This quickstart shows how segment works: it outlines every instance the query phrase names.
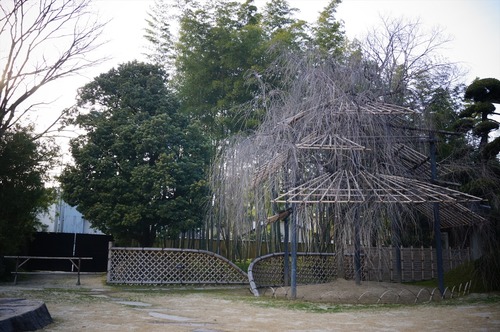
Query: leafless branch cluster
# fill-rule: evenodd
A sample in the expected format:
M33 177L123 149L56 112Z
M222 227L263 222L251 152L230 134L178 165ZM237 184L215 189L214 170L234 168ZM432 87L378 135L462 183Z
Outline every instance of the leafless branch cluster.
M364 67L359 63L341 64L323 60L312 55L308 57L296 57L289 55L274 67L277 71L267 74L271 77L279 76L281 84L287 89L265 91L266 118L255 134L249 137L241 137L230 143L221 151L219 162L215 164L212 180L214 191L214 207L225 236L264 232L266 217L282 207L270 202L280 194L311 179L341 170L355 175L367 169L376 174L402 174L403 168L391 158L394 154L388 141L398 136L389 125L388 118L399 116L408 117L413 113L403 108L391 108L386 114L370 105L377 102L377 97L369 87L370 83L364 74ZM312 238L311 235L321 239L321 245L325 245L332 240L334 219L339 241L349 243L352 229L348 228L350 218L359 219L358 211L350 206L337 206L303 203L297 210L304 238ZM373 230L380 224L382 212L374 213L375 206L367 206L364 211L367 228ZM369 218L379 219L376 224L368 222ZM385 209L383 214L387 214L390 209Z
M44 85L83 70L97 63L103 59L92 60L88 55L100 45L98 38L102 31L105 23L99 23L95 15L90 11L89 0L39 0L35 1L21 0L7 0L0 3L0 42L2 46L0 52L1 75L0 80L0 135L20 121L36 104L24 107L20 107Z
M428 157L419 151L427 134L406 130L410 126L420 125L421 114L406 108L382 102L383 97L367 75L366 64L361 61L347 60L341 63L323 59L312 54L304 57L289 54L280 60L266 76L271 79L278 76L282 89L263 91L266 118L255 133L248 137L236 138L221 149L219 159L215 164L212 176L213 206L220 232L230 241L254 232L262 237L267 234L266 218L288 205L295 204L295 216L302 241L308 243L308 250L321 250L333 242L338 250L353 243L353 233L358 233L365 245L387 241L387 231L415 221L413 210L410 205L441 201L475 200L476 198L425 183L429 168ZM411 157L411 168L403 161Z
M413 99L411 104L413 108L420 106L415 101L417 95L427 92L421 83L432 84L448 84L456 83L456 79L462 75L455 64L451 63L442 57L442 51L452 39L445 35L443 29L436 27L429 31L425 30L419 20L408 21L402 18L382 18L382 24L370 32L362 46L364 55L373 65L374 75L379 78L378 87L385 101L391 103L405 103L409 105L408 99Z

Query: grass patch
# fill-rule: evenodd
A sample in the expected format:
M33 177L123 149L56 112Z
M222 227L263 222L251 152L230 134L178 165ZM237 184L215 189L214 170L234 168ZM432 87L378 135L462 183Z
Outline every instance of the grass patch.
M234 264L239 267L239 268L245 272L248 272L249 265L250 265L252 261L251 259L248 259L244 260L238 260L234 261Z
M258 302L254 300L250 303L258 306L268 308L286 309L314 313L334 313L358 311L364 311L368 310L372 311L383 310L390 308L399 308L405 306L404 304L337 304L313 302L297 300L275 299L265 299L259 298Z
M482 293L486 291L483 286L483 284L476 274L474 262L467 262L449 271L444 274L444 286L450 288L454 287L458 288L461 283L463 288L467 282L472 282L470 290L471 293ZM423 287L432 288L438 288L438 282L437 278L430 280L404 283L406 284L415 285Z
M66 289L58 288L54 289L48 288L38 290L28 290L19 292L23 297L37 299L46 302L52 302L56 301L59 303L68 303L72 304L83 303L93 303L106 301L106 299L96 296L87 290L71 289Z

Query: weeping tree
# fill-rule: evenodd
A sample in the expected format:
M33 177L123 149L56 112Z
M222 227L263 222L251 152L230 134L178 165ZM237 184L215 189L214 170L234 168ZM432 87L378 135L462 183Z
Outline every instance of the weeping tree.
M299 240L307 251L328 250L328 244L333 243L332 249L343 257L345 252L353 254L353 266L356 283L361 283L361 248L390 243L398 249L401 242L402 230L417 223L416 212L425 216L434 227L434 237L440 245L440 228L449 226L458 219L468 219L472 223L482 220L466 206L482 199L437 184L436 175L442 168L426 155L421 142L435 142L426 136L433 130L423 128L425 123L422 113L392 104L381 102L380 90L375 87L366 69L370 64L354 56L341 62L326 59L314 53L305 55L288 54L279 60L268 74L280 76L280 86L286 89L265 92L266 118L252 136L237 138L222 151L212 176L213 205L224 218L215 223L220 229L225 228L227 246L237 247L244 234L255 233L258 241L263 241L270 230L270 215L275 213L274 203L293 210L292 235L292 299L294 295L294 255ZM437 247L440 290L444 293L441 252ZM440 221L440 202L447 211L444 226ZM395 267L400 274L401 268Z
M275 213L274 204L280 204L279 209L294 203L296 231L309 252L318 248L325 250L332 241L336 252L361 243L368 245L392 241L388 228L401 229L404 223L415 222L412 205L431 201L429 194L439 196L446 192L451 195L461 195L430 184L421 169L410 169L402 160L402 148L417 154L420 147L416 142L424 137L405 130L408 123L416 124L421 118L420 113L402 107L378 102L380 96L365 72L368 64L355 57L341 63L329 61L313 53L306 56L289 54L280 59L267 76L279 75L285 89L265 91L266 118L253 135L235 138L219 155L219 162L215 164L212 175L214 216L221 218L215 222L215 227L226 236L227 244L236 247L239 240L253 232L261 242L270 231L268 216ZM464 195L463 200L475 199Z

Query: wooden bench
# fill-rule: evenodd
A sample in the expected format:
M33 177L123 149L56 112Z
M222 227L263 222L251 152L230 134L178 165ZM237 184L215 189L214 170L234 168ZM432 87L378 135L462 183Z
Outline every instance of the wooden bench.
M48 260L69 260L76 269L77 271L77 281L76 285L80 285L80 274L81 260L92 260L92 257L60 257L38 256L4 256L4 258L16 259L16 263L15 272L14 284L17 284L17 280L18 274L23 273L17 270L31 259Z

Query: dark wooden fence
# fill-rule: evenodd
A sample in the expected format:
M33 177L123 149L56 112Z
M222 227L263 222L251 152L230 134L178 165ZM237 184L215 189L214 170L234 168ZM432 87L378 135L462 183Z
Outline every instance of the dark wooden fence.
M36 232L28 247L21 255L29 256L66 257L78 256L83 257L92 257L92 260L81 261L81 272L107 272L108 250L109 242L112 241L112 237L107 235L85 234L64 233ZM74 268L70 261L63 260L31 260L23 266L25 270L31 271L35 270L52 271L62 271L71 272Z
M411 281L429 280L437 277L437 261L435 248L411 247L408 248L382 247L376 248L362 248L362 279L372 281L406 282ZM455 249L449 248L443 250L443 270L446 272L470 260L471 254L469 248L461 249ZM344 272L346 279L350 279L354 276L353 250L344 256Z

